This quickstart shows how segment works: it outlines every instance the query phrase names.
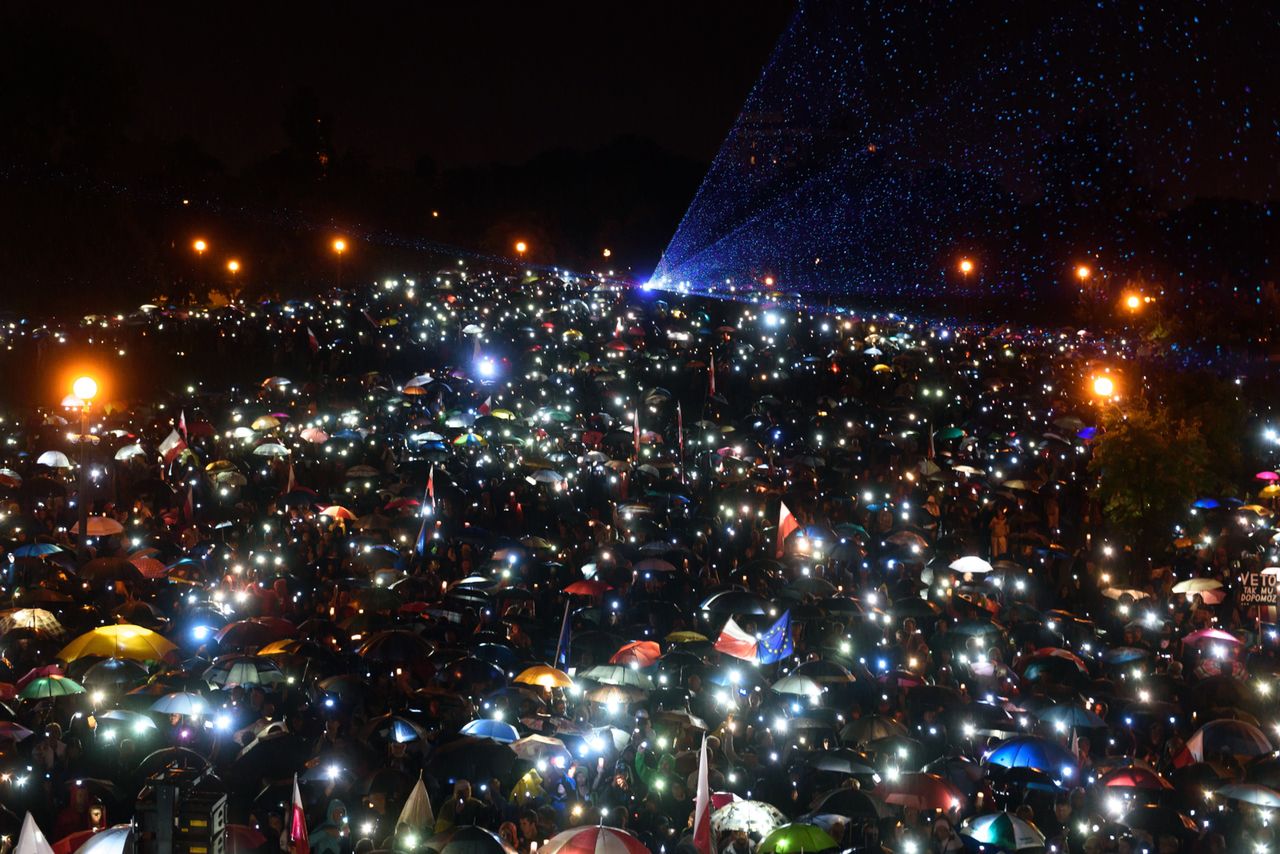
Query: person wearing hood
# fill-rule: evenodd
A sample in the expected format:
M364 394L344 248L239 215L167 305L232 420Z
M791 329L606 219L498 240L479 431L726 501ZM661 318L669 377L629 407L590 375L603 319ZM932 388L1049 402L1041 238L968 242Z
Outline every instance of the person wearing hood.
M312 854L349 854L351 849L347 810L343 802L333 798L329 803L322 823L311 832L308 839L308 844Z

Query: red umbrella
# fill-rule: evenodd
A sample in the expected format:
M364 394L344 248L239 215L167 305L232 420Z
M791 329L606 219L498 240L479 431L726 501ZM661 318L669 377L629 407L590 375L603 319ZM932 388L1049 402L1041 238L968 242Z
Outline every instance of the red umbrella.
M963 811L967 799L961 790L941 776L920 772L902 773L895 779L883 781L876 793L887 803L924 810Z
M146 556L134 556L129 559L144 577L151 580L157 580L166 577L168 569L164 563L154 557Z
M227 854L250 854L255 851L266 842L266 837L256 829L247 825L231 824L227 826Z
M1102 785L1107 787L1128 788L1151 790L1164 790L1173 788L1169 782L1152 770L1139 766L1128 766L1114 769L1101 777L1098 782Z
M79 849L83 843L98 831L92 830L85 830L73 833L58 841L52 845L53 854L71 854Z
M649 854L649 849L636 838L624 830L601 826L585 826L567 830L554 836L540 850L546 854L607 854Z
M571 584L564 588L564 592L574 595L593 596L600 596L612 589L611 585L599 580L580 580Z
M50 676L64 676L65 672L60 664L50 664L33 668L18 680L15 687L16 691L21 691L29 683L39 678Z
M612 664L628 665L634 662L641 667L649 667L656 663L662 654L659 645L653 641L635 641L623 645L608 661Z

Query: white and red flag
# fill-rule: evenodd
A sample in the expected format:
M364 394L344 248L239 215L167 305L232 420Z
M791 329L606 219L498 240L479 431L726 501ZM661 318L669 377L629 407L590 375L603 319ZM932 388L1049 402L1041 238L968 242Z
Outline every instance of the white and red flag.
M186 442L176 428L159 444L159 451L166 465L171 465L174 460L188 447Z
M309 847L308 833L303 805L301 797L296 774L293 781L293 797L288 826L289 854L310 854Z
M799 522L784 502L780 502L780 508L776 546L776 556L781 557L784 553L784 547L786 539L789 535L799 528Z

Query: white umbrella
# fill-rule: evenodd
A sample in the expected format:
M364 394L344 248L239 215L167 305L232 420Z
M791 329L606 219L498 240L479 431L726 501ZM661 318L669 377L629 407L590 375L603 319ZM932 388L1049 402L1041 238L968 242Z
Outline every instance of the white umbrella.
M25 816L18 840L12 854L53 854L52 847L36 823L31 813L27 812Z
M37 464L55 468L61 468L68 469L72 468L72 464L67 456L63 452L51 450L43 453L37 458Z
M268 442L254 448L253 454L257 456L274 457L282 457L286 456L290 453L289 449L278 443Z
M209 708L207 701L199 695L188 692L177 692L160 697L151 705L150 710L157 712L190 716L200 716L205 714Z
M976 556L964 556L953 561L948 567L955 572L971 574L984 574L993 571L993 567L988 561Z
M761 840L775 829L787 821L785 815L775 807L765 802L750 800L743 800L729 803L713 812L711 818L712 831L717 834L740 831Z
M86 529L89 536L98 537L111 536L123 533L123 526L116 520L108 517L96 516L91 516L87 521Z
M822 694L821 686L813 679L803 675L791 674L772 684L773 691L783 694L810 697Z
M122 824L108 828L89 837L77 850L74 854L123 854L132 847L131 843L134 832L133 824Z
M126 445L118 449L114 456L115 461L125 461L134 457L140 456L144 456L145 452L141 445L135 443Z

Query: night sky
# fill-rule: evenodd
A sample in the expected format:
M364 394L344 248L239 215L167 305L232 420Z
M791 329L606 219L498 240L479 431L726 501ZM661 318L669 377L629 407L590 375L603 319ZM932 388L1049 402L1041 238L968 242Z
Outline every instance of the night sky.
M739 2L555 3L252 3L151 5L143 12L96 4L61 12L31 13L28 20L53 21L103 42L124 68L134 131L163 140L191 136L232 170L270 154L284 143L279 124L283 104L300 86L312 89L333 122L336 149L358 148L377 165L408 165L425 152L445 167L498 161L516 164L550 148L591 149L625 133L647 136L674 153L709 163L792 12L791 2Z

